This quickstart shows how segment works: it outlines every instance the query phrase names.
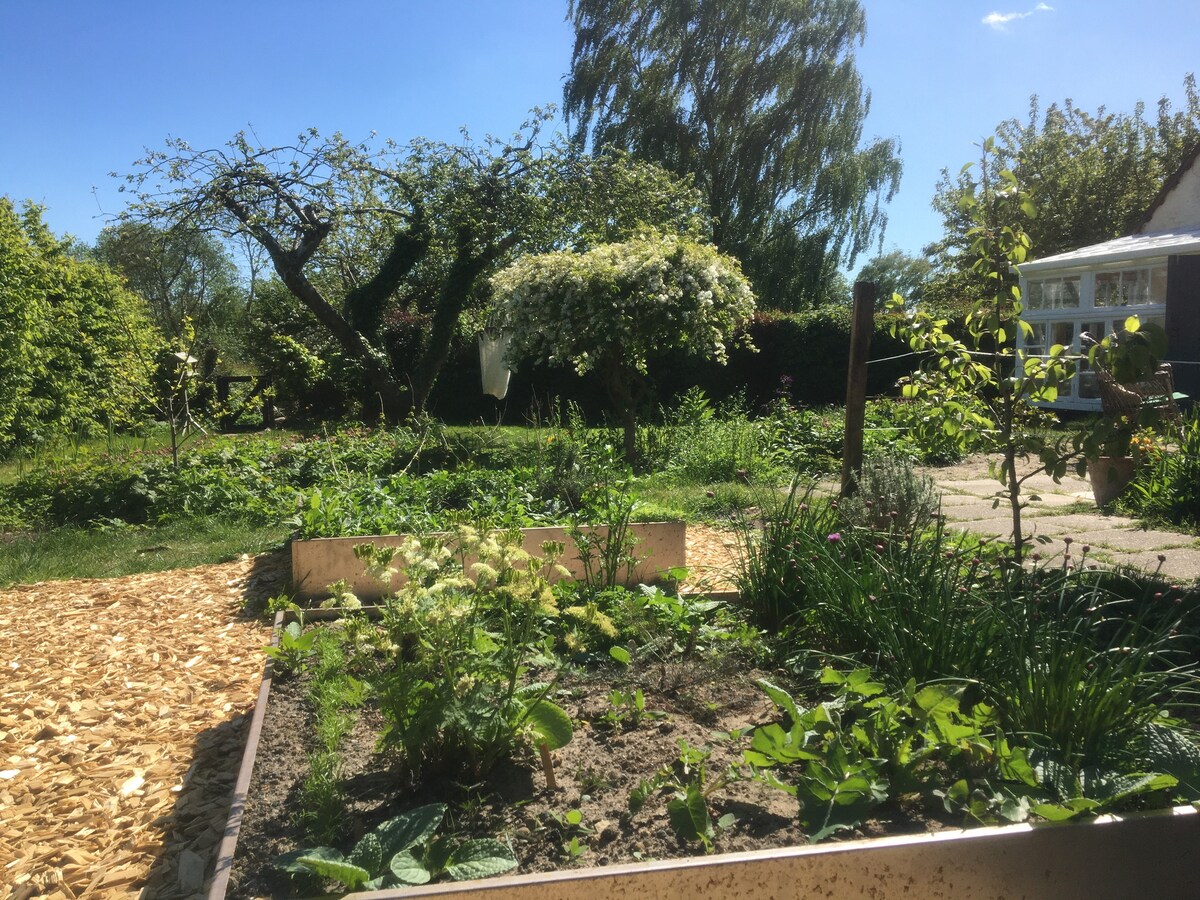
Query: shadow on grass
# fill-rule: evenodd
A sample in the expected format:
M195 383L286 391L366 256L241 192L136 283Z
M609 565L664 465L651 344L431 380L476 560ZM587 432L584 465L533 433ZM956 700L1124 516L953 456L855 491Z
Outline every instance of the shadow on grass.
M110 578L229 561L244 553L257 554L280 547L287 536L290 526L249 524L235 520L214 518L183 520L165 525L144 527L90 528L66 527L47 531L0 534L0 589L15 585L74 578Z

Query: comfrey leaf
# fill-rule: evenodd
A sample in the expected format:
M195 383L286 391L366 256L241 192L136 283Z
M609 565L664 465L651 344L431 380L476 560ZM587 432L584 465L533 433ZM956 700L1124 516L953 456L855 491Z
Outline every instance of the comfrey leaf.
M436 803L416 808L400 815L380 825L375 832L380 841L382 858L386 859L402 851L427 843L436 831L442 820L447 809L446 804Z
M517 866L517 862L509 846L492 839L467 840L457 847L451 855L445 871L452 880L459 881L490 877L509 871Z

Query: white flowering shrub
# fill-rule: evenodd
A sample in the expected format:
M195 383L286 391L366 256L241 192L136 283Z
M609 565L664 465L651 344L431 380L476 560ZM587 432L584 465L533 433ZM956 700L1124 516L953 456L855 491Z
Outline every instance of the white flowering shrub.
M569 363L581 374L595 369L605 378L626 428L626 456L632 455L638 382L650 358L678 347L726 363L728 345L736 340L751 346L744 329L755 308L754 296L737 260L710 246L682 236L647 232L626 242L601 245L586 252L563 251L525 257L491 279L507 327L513 335L507 360L513 364L528 359Z

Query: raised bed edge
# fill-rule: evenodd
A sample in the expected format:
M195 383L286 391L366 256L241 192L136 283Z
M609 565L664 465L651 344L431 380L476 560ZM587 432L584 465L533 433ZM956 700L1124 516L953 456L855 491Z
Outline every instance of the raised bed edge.
M347 582L351 591L362 601L378 600L382 594L381 585L369 576L353 552L355 545L369 543L394 547L409 538L402 535L372 535L337 538L322 538L291 542L292 588L297 598L307 600L323 595L329 585L341 579ZM639 540L632 552L641 560L632 573L627 586L660 581L663 571L686 565L686 523L682 522L631 523L630 530ZM572 554L573 543L565 527L547 526L521 529L524 539L523 545L527 552L540 556L542 542L551 540L564 542L568 548L561 561L577 580L584 573L577 557ZM606 525L583 529L605 531ZM401 582L398 575L391 587L396 588Z
M246 741L231 801L230 813L218 848L216 865L207 896L209 900L223 900L226 894L242 820L266 710L273 676L273 660L268 656L264 663L263 675L247 735ZM286 618L285 611L278 611L274 619L270 646L276 646Z

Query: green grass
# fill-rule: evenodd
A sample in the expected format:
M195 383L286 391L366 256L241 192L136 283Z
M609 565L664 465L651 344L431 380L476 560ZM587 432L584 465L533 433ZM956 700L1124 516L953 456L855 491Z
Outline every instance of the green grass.
M245 553L254 554L282 546L291 527L278 524L264 526L223 519L188 520L156 527L101 530L68 527L41 533L0 535L0 587L76 577L105 578L145 572L153 572L231 560Z

